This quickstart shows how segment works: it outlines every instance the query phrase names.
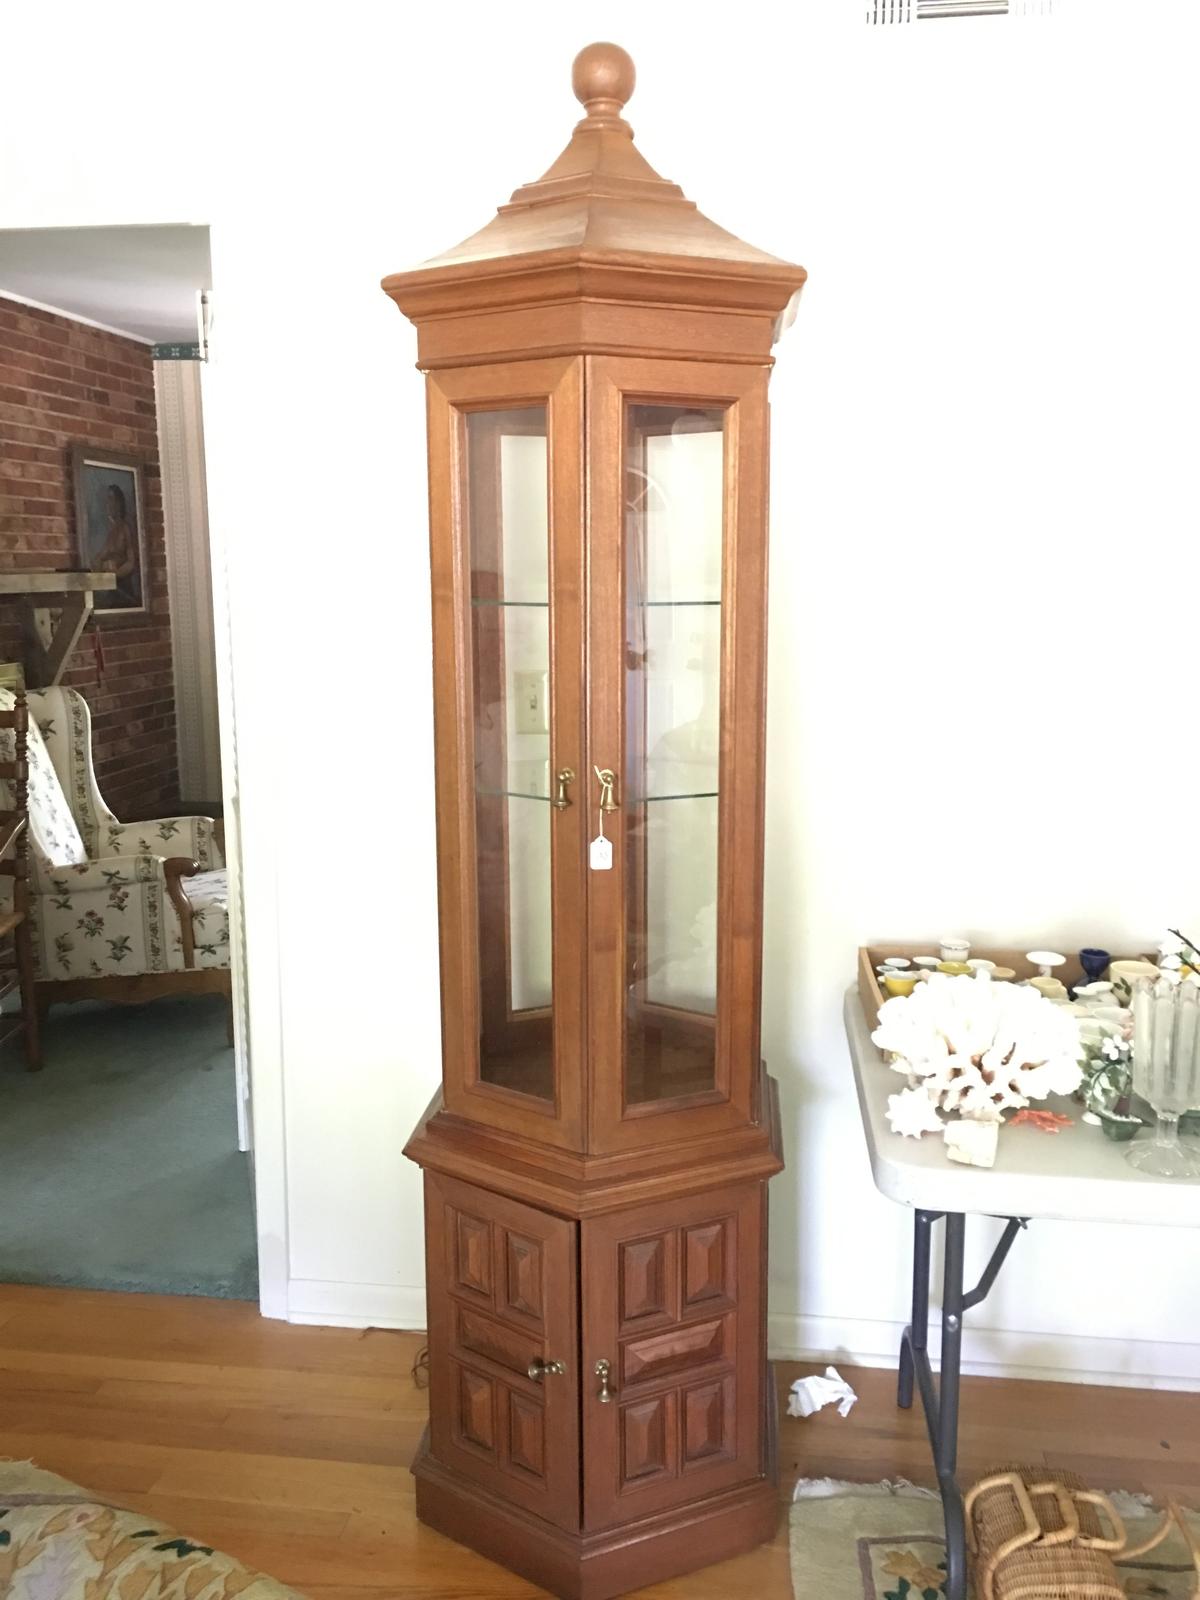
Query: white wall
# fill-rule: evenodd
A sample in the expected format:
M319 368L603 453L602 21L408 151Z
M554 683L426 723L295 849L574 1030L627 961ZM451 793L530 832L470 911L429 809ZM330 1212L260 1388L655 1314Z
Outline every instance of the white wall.
M1167 922L1200 919L1194 797L1196 525L1196 327L1191 6L1057 0L1052 21L939 23L868 31L853 0L723 11L527 0L514 37L511 7L210 7L206 41L181 3L59 8L52 51L37 7L5 18L6 80L0 226L193 220L212 224L218 358L206 381L211 507L232 571L261 1213L270 1311L321 1320L420 1322L419 1179L398 1152L437 1079L438 1036L422 387L411 332L375 282L466 235L556 154L577 114L566 88L571 54L590 37L616 36L635 53L643 83L630 111L643 151L726 226L810 268L811 281L776 377L765 1043L786 1100L789 1170L774 1186L773 1330L776 1346L891 1354L907 1276L905 1220L870 1188L838 1015L859 941L963 929L980 939L1140 946ZM1200 1380L1194 1238L1044 1225L1020 1247L967 1353L1015 1366ZM118 69L125 92L96 95Z

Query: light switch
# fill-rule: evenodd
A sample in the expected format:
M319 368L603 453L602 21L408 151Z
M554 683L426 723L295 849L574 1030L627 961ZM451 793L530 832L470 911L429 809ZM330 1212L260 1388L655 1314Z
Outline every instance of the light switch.
M524 734L545 734L549 732L549 694L548 673L541 671L519 671L514 674L516 709L515 724L516 732Z

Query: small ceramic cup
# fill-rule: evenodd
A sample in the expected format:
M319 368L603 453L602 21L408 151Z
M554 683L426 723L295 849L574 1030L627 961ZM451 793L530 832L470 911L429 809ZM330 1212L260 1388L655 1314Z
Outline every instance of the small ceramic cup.
M1160 970L1154 963L1140 959L1119 959L1111 962L1108 971L1109 979L1114 985L1114 996L1121 1005L1130 1004L1133 984L1143 978L1159 978Z
M991 974L993 981L1010 981L1014 979L1016 970L1005 966L994 965L992 969Z
M963 961L943 960L938 964L937 971L949 975L971 975L971 968Z
M896 970L903 970L909 968L912 964L909 958L901 956L902 957L892 957L884 959L883 964L885 968Z
M970 946L969 941L961 938L953 937L943 937L940 943L940 953L942 961L965 962L969 954Z
M923 956L914 957L914 963L920 968L926 971L936 969L939 963L939 957L935 956Z
M997 964L989 959L981 958L971 958L966 961L966 965L973 971L977 973L983 971L991 975L995 973Z
M891 972L884 976L884 984L890 996L903 996L910 995L920 980L919 974L911 972Z

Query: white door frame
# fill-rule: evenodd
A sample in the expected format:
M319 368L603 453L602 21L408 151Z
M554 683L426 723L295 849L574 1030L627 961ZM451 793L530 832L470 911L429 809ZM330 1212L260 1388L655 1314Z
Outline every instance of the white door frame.
M252 619L255 559L262 547L238 538L236 467L238 441L227 435L218 323L201 376L205 434L216 670L226 847L231 876L231 902L238 914L231 918L231 955L234 977L235 1050L250 1065L246 1111L252 1147L260 1309L264 1317L288 1318L289 1257L276 843L271 813L278 800L273 783L272 684L261 675L238 674L237 642ZM210 231L218 307L220 279L216 229ZM252 952L253 977L250 981L247 944Z

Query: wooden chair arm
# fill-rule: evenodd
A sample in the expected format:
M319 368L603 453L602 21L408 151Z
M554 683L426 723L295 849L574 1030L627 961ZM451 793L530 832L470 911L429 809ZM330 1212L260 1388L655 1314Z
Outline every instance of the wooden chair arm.
M4 820L0 821L0 857L4 856L14 843L19 839L27 824L25 815L6 813Z
M200 863L187 857L168 857L163 860L162 868L168 896L178 915L181 933L182 950L185 969L194 967L195 945L191 906L181 880L200 871Z

